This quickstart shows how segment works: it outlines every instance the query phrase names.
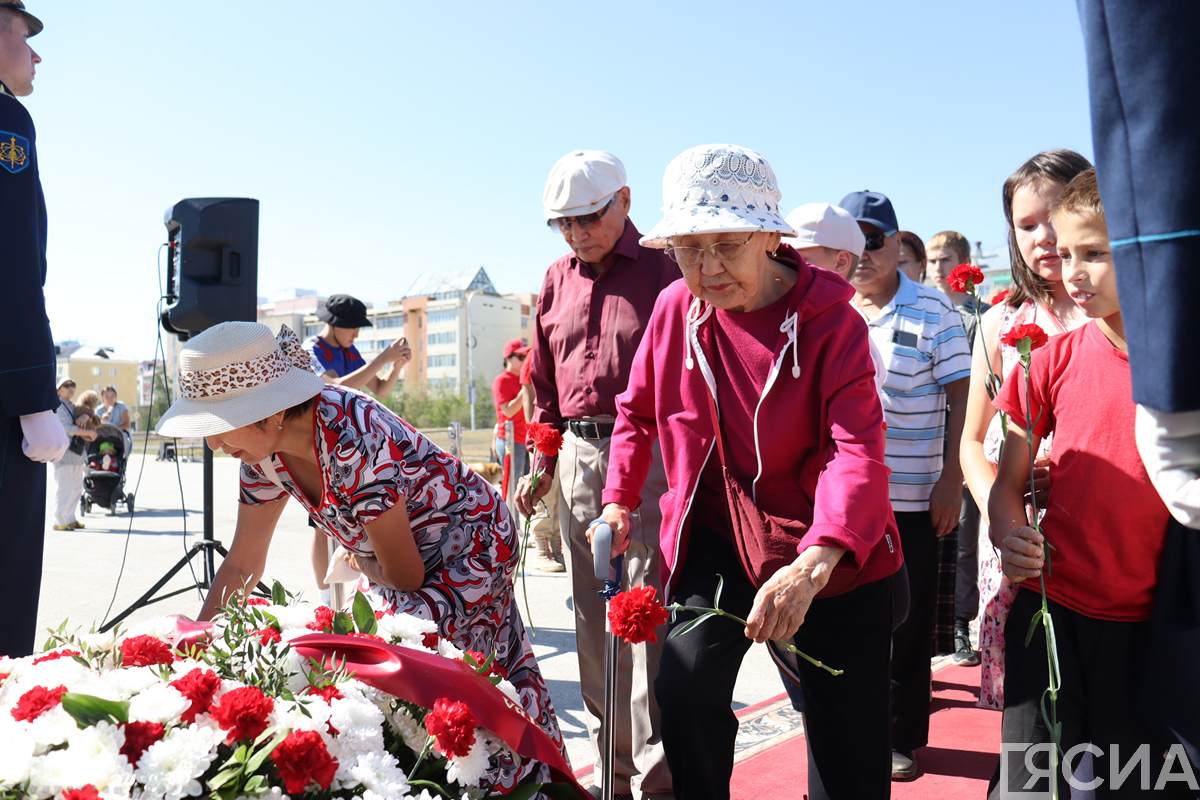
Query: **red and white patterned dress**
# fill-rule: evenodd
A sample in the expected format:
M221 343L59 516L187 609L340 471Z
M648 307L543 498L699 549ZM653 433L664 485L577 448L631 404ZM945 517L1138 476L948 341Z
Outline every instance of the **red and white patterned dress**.
M460 649L494 654L519 692L524 709L562 748L562 740L547 687L541 675L514 598L513 579L518 561L518 536L507 507L488 483L433 443L378 401L352 390L329 385L316 398L314 445L324 481L319 505L312 504L275 453L270 460L280 483L273 482L258 465L244 464L241 473L241 502L265 503L290 495L302 504L324 532L355 554L374 555L365 527L403 499L426 572L420 589L408 592L372 583L368 589L396 612L411 614L437 623L440 635Z

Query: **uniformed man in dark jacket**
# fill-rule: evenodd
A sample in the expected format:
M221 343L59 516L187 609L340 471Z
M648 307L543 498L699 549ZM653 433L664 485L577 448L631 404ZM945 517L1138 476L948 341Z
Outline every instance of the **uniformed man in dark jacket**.
M53 411L58 403L55 391L55 352L43 295L46 266L46 211L38 171L35 130L32 119L17 97L30 95L39 58L26 41L43 29L42 23L17 0L0 0L0 243L6 299L6 328L17 333L0 352L0 505L6 521L0 540L0 608L5 612L0 629L0 655L23 656L33 650L42 567L47 462L60 458L68 445L66 436Z

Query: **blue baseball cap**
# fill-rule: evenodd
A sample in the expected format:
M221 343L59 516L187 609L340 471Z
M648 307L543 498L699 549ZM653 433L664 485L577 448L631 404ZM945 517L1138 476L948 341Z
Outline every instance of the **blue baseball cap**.
M857 221L868 223L882 230L884 234L889 236L898 232L899 226L893 207L887 196L881 193L865 190L847 194L837 205L849 212Z

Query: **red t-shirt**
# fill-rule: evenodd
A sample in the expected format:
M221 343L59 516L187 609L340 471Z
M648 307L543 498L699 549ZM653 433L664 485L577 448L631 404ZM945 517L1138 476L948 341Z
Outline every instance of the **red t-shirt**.
M520 371L519 382L523 386L532 384L532 369L534 358L531 350L529 354L524 360Z
M1088 617L1116 621L1138 621L1149 617L1168 517L1165 506L1153 488L1136 448L1134 433L1135 405L1133 400L1128 356L1113 346L1094 321L1071 332L1056 336L1034 353L1030 373L1030 410L1036 421L1032 429L1041 437L1054 433L1050 455L1051 488L1042 527L1047 540L1055 547L1046 579L1047 595L1057 602ZM1025 377L1019 365L1007 378L995 404L1024 429ZM1037 592L1040 582L1026 579L1020 586Z
M712 336L702 336L706 357L715 373L724 445L730 471L748 492L759 471L754 441L731 439L727 431L754 431L754 413L773 364L773 356L780 334L780 324L786 315L790 293L786 294L766 307L750 312L731 312L717 309L712 324L705 326ZM733 537L728 501L721 472L719 453L714 445L711 455L700 477L692 508L692 518L728 539ZM708 408L702 408L697 412L708 417Z
M523 409L519 407L515 414L510 417L504 415L501 410L502 404L510 402L521 391L521 381L517 375L505 370L497 376L493 383L493 397L497 412L497 424L495 430L496 438L505 438L504 425L507 420L511 419L514 424L514 441L518 444L524 444L526 437L526 422Z

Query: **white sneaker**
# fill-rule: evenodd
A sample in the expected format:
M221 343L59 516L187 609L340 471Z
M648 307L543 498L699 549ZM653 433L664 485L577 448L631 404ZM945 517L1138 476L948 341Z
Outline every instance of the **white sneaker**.
M545 556L546 555L538 554L531 558L531 565L534 570L545 573L561 573L565 572L565 566L561 563Z

